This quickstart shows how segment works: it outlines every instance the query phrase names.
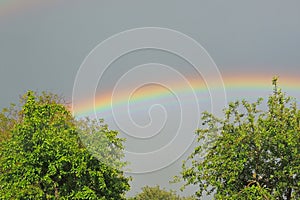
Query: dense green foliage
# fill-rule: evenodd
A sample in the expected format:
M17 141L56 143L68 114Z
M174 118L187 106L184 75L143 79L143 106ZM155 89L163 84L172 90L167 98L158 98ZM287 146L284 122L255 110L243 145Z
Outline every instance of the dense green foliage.
M277 87L277 80L275 77L273 81L274 90L272 95L268 98L266 111L260 110L262 99L254 103L249 103L246 101L230 103L228 108L224 112L224 119L220 119L213 115L208 113L204 113L202 118L203 122L203 128L197 130L199 144L189 158L183 165L183 170L181 176L186 182L185 186L190 185L197 185L199 189L196 194L200 197L204 194L214 194L215 199L300 199L300 112L297 108L296 101L290 97L286 97L284 93Z
M56 96L44 94L39 96L32 92L28 92L23 99L23 104L20 110L8 109L1 114L1 139L0 144L1 148L0 159L0 195L1 199L124 199L124 193L129 189L128 178L124 177L123 172L114 165L108 165L104 162L100 162L83 144L81 138L87 141L91 139L106 138L110 142L96 148L98 154L109 155L112 150L115 154L107 159L118 159L114 162L119 166L124 165L119 160L122 156L122 140L118 139L116 131L110 131L106 125L99 123L83 120L79 122L74 119L71 114L65 106L61 104ZM10 111L15 111L12 115Z
M142 192L138 194L130 200L195 200L195 198L191 197L181 197L178 195L173 191L169 191L162 189L158 186L151 187L147 186L143 188L142 187Z

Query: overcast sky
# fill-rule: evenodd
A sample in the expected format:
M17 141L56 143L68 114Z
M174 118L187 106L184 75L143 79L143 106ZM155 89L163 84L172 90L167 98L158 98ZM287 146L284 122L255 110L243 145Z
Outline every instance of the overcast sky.
M109 37L120 32L133 28L154 26L177 30L193 38L204 47L213 59L222 74L241 74L246 73L263 74L291 74L295 76L300 76L300 11L300 1L261 0L243 1L238 0L216 1L186 1L172 0L160 1L156 0L148 1L115 1L89 0L39 1L29 0L27 4L20 0L0 1L0 87L1 95L0 108L8 106L10 102L16 102L19 95L30 89L40 91L46 90L65 95L66 99L71 100L73 86L76 73L87 54L98 44ZM181 159L174 164L162 170L146 174L134 175L133 188L132 195L144 184L152 185L157 184L168 187L170 178L179 170ZM119 61L119 66L123 65L129 66L137 60L139 64L150 61L147 55L158 55L158 52L142 52ZM122 71L112 67L109 77L113 79L120 76ZM162 56L161 62L175 62L178 58L167 58Z

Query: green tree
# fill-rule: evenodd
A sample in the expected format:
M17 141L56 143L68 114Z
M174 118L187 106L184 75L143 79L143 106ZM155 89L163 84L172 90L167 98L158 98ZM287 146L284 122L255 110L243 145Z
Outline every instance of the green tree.
M162 189L158 186L151 187L147 186L145 187L143 187L141 193L138 194L134 197L130 199L132 200L195 200L195 198L191 197L180 197L180 196L176 194L176 192L171 190L169 191Z
M60 101L55 95L43 93L40 97L29 91L23 99L23 105L11 121L9 115L2 115L1 122L1 135L9 135L8 137L4 137L1 143L0 164L0 195L1 199L125 199L124 194L129 189L128 178L124 177L123 172L118 168L100 161L92 155L82 142L81 137L85 139L91 137L95 139L104 137L108 139L109 143L96 149L106 155L111 151L118 152L109 159L116 158L115 163L123 163L119 160L122 156L122 140L117 138L117 132L109 130L107 126L100 121L100 123L82 120L79 122L74 119L68 109ZM90 131L85 133L88 127Z
M0 147L3 141L4 142L11 138L11 132L14 126L22 121L23 117L23 110L19 108L16 104L12 103L11 104L8 108L4 108L0 114ZM61 104L65 104L64 99L61 97L55 94L44 92L43 91L41 95L36 98L38 98L38 102L43 104L47 103L51 104L54 103ZM21 106L24 105L27 99L27 94L22 95L24 96L20 96L19 102Z
M300 199L300 112L297 108L296 100L286 96L277 86L277 78L273 78L273 84L274 90L272 95L269 96L267 103L267 109L263 111L262 98L253 104L246 101L230 103L228 108L224 110L224 119L220 119L209 113L205 112L202 117L203 123L203 127L197 131L199 145L194 150L194 151L184 163L181 177L185 182L183 188L189 185L197 185L199 188L196 194L199 198L204 194L213 194L216 199Z
M15 124L17 123L18 117L18 113L16 110L16 105L14 104L10 104L12 105L8 108L4 108L0 114L0 146L1 148L1 143L8 140L11 136L11 132L10 132Z

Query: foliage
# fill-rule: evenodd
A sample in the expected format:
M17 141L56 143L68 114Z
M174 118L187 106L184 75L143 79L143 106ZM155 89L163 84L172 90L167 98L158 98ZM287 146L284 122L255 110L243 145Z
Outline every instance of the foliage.
M17 114L15 107L17 106L14 104L10 104L12 105L8 108L4 108L0 114L0 145L5 141L11 138L11 134L10 132L11 130L17 122L18 118L18 112Z
M197 130L199 146L197 146L184 164L181 176L185 181L183 188L189 185L198 185L199 189L196 194L199 198L204 194L214 194L215 199L300 199L300 112L297 108L296 101L290 97L286 97L284 93L277 87L277 78L273 78L273 84L274 90L267 102L267 110L263 111L259 109L262 99L254 103L249 103L246 101L230 103L228 108L224 110L224 119L219 119L215 116L206 112L203 115L203 128Z
M169 191L162 189L158 186L151 187L147 186L142 188L142 192L138 194L134 197L129 200L192 200L196 199L192 197L181 197L178 195L173 191Z
M123 147L123 143L125 139L117 137L119 133L118 131L112 130L109 129L107 124L104 124L104 122L101 118L98 122L98 120L91 120L88 118L76 121L76 125L81 141L85 146L90 153L100 161L105 164L112 166L119 169L123 168L127 163L120 160L124 157Z
M104 137L108 138L114 148L114 151L123 151L122 140L117 139L117 132L111 131L102 123L83 121L77 122L65 106L59 102L61 100L54 95L44 93L40 97L30 91L22 98L23 105L11 121L8 115L2 114L1 123L1 135L8 135L1 144L0 163L0 195L1 199L124 199L124 192L129 189L128 178L124 177L123 172L119 169L101 162L93 156L83 144L79 137L85 134L95 138ZM107 155L106 151L111 150L111 146L97 149ZM81 127L89 127L92 132L87 132ZM123 154L119 152L115 158L120 158ZM122 163L120 160L115 163Z
M16 104L12 103L11 103L10 107L6 108L4 108L0 114L0 144L1 146L1 142L6 141L11 138L11 131L16 124L21 122L23 117L23 110L19 108ZM43 91L41 95L36 97L37 98L39 103L44 103L44 104L48 103L50 104L54 103L61 104L65 104L63 98L55 94L44 92ZM19 103L22 105L24 105L27 99L27 94L22 95L24 96L20 96Z

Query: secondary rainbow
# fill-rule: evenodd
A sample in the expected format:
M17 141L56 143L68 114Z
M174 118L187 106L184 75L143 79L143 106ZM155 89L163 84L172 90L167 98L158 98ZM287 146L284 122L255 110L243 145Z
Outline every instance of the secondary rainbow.
M17 14L23 14L21 13L27 12L32 9L39 9L43 7L48 6L51 4L53 5L54 3L55 2L57 3L57 1L50 1L32 0L0 0L0 20L7 19L10 17L14 17L19 15Z

